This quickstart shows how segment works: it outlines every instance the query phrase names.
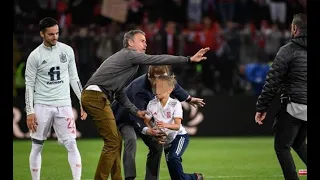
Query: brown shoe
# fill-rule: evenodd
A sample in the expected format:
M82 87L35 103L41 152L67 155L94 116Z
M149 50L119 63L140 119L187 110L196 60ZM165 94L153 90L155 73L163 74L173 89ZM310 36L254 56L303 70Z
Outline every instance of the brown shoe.
M204 180L204 176L200 173L193 173L197 176L197 180Z

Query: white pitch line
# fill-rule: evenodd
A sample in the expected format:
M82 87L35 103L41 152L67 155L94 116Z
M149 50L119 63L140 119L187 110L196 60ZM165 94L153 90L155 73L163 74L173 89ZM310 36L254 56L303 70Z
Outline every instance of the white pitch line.
M260 178L275 177L282 177L282 175L265 176L247 176L243 175L242 177L242 175L226 176L205 176L204 174L204 178L206 179L210 178L208 179L222 178L220 179L225 178ZM161 177L161 179L166 179L170 180L170 177ZM136 178L134 178L138 180L138 179L140 180L141 179L141 180L145 178Z
M245 175L236 175L232 176L232 175L230 176L204 176L205 180L206 179L210 178L209 179L213 178L211 179L219 178L223 179L224 178L261 178L276 177L283 177L283 175L279 175L265 176L257 176L251 175L253 176ZM170 177L161 177L161 179L170 180ZM142 180L145 178L141 177L139 177L134 179L138 180ZM95 180L93 179L82 179L85 180Z

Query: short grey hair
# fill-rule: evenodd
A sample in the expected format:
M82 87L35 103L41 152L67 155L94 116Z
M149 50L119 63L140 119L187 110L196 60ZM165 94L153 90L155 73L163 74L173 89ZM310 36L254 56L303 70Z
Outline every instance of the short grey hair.
M307 29L307 15L303 13L297 13L299 14L295 14L293 17L292 24L297 26L301 31L306 31Z
M131 30L129 31L124 34L123 43L123 47L126 48L129 46L128 40L129 42L130 38L132 40L134 36L134 35L139 33L145 35L145 33L141 30Z

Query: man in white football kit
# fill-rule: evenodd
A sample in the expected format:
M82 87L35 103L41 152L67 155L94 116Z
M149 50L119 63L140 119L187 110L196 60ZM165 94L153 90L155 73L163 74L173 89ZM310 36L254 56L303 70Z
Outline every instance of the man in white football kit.
M73 49L69 46L58 41L59 31L58 22L52 18L44 18L39 22L40 30L40 34L44 42L31 52L27 60L25 73L26 93L25 104L26 102L27 123L28 127L31 132L32 146L29 158L29 162L32 180L39 180L42 159L41 154L43 148L43 144L53 125L53 127L60 143L64 145L68 152L68 159L72 174L74 180L80 180L82 171L81 158L76 142L76 128L73 113L70 94L70 84L80 102L81 97L82 86L79 79L75 62L75 57ZM87 114L83 111L80 103L81 111L81 120L86 119Z
M167 165L171 179L174 180L203 180L203 175L199 173L195 173L191 174L184 173L182 165L182 156L187 147L189 143L189 137L186 130L181 123L183 116L183 112L181 104L177 99L170 98L170 95L173 90L175 86L175 82L174 76L162 75L157 78L155 85L156 98L150 101L147 106L148 115L145 115L145 122L148 126L143 129L144 132L149 128L156 126L167 134L166 140L163 143L161 139L160 141L164 144L164 149Z

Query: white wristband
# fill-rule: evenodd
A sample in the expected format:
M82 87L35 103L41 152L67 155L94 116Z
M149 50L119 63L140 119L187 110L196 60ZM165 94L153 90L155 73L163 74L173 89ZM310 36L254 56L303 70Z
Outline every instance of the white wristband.
M181 123L180 126L179 131L182 131L183 127L183 125Z
M150 128L148 127L144 127L141 132L142 134L147 135L147 130Z

